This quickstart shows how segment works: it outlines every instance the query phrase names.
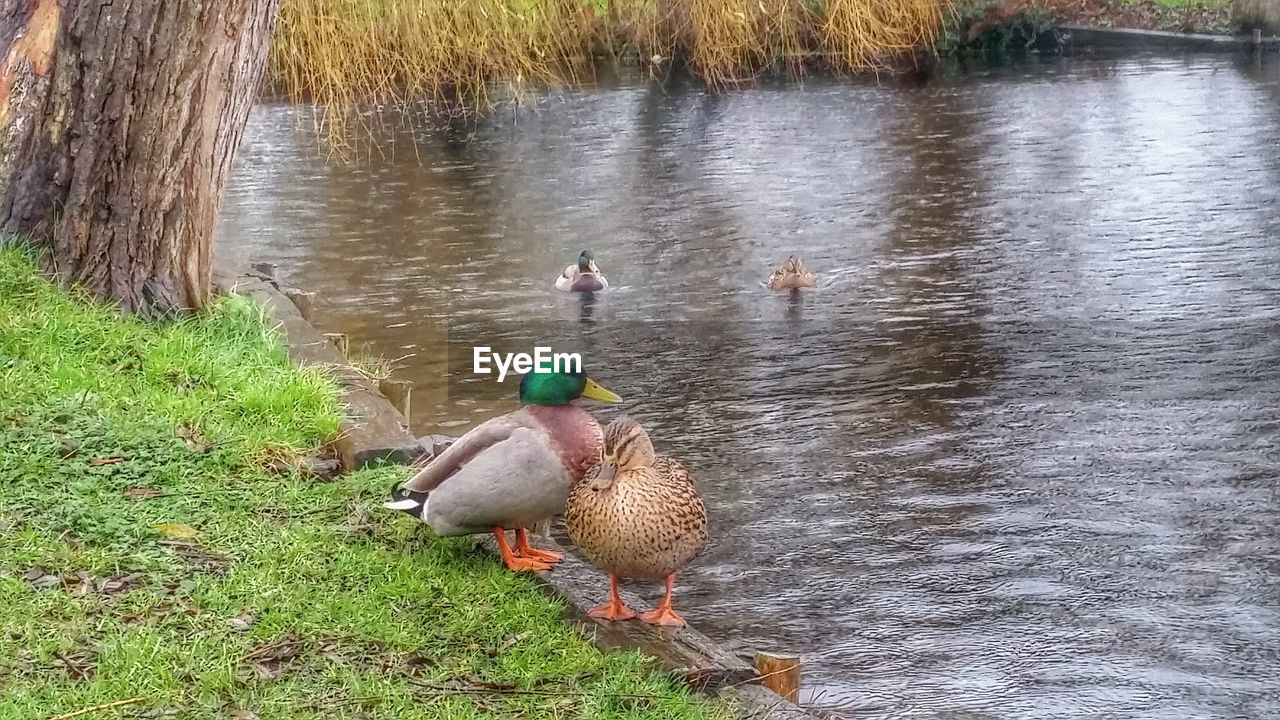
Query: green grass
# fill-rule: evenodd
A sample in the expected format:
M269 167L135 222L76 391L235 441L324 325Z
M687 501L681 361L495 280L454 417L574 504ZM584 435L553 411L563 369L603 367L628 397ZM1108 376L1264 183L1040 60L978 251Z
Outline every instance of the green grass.
M32 720L138 697L134 704L94 712L81 717L271 718L698 717L729 714L731 707L703 703L637 653L601 653L560 621L562 608L464 539L438 539L407 517L380 509L383 492L403 469L368 470L330 483L306 478L290 461L323 447L339 426L332 386L322 376L293 368L254 306L239 298L222 299L205 315L162 327L127 319L61 291L38 277L27 254L0 249L0 718Z

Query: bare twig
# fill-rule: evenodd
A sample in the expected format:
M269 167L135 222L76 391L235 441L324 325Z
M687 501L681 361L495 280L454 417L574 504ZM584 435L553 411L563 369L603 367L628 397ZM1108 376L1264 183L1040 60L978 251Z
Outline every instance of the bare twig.
M140 696L131 698L94 706L72 712L51 717L49 720L68 720L94 712L129 705L136 704L144 701L145 697Z
M763 674L759 674L754 677L727 685L727 687L738 687L750 684L756 684L765 679L788 671L788 668L784 668L779 670Z

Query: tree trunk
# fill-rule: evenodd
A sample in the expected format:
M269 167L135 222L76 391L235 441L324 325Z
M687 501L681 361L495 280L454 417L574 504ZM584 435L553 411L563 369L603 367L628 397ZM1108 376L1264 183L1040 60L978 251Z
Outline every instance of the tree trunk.
M263 73L279 0L0 0L0 238L27 238L41 250L47 268L65 285L76 284L117 303L123 311L150 317L205 306L210 294L213 227L221 194Z

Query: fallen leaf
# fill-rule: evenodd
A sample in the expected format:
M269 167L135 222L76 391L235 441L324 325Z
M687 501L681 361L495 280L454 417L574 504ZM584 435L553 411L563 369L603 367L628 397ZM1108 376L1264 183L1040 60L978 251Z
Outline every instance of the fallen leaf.
M422 669L434 666L437 664L435 660L427 656L418 653L414 653L404 657L401 661L400 666L405 673L410 675L414 674Z
M65 668L72 679L81 680L90 678L95 672L94 659L90 651L80 650L73 654L67 655L60 653L55 653L55 657Z
M185 445L193 452L201 455L210 449L210 445L206 442L202 433L199 428L189 421L184 421L178 432L178 436L182 439Z
M107 458L96 458L90 461L90 466L96 467L117 464L123 462L125 458L117 457L109 457Z
M154 605L143 614L132 614L121 616L120 621L127 623L136 623L151 618L161 618L176 614L189 615L197 614L199 610L186 604L184 600L178 599L180 607L175 607L172 601L161 602ZM172 592L173 588L166 588L167 591Z
M33 588L40 590L62 585L62 577L56 574L48 573L43 567L33 567L23 574L23 578L29 582Z
M295 634L291 633L277 640L254 647L243 658L252 662L255 672L263 679L275 679L281 675L286 665L302 651L302 643Z
M296 634L291 633L271 642L258 645L245 654L244 658L250 660L284 660L294 658L301 652L302 644Z
M256 614L247 611L241 615L226 619L225 624L234 631L241 632L250 629L256 621Z
M339 460L335 459L323 459L313 456L309 456L303 459L304 465L304 471L314 477L321 480L329 480L341 474L341 464Z
M526 638L531 634L531 631L525 631L509 637L508 637L499 645L498 650L499 653L506 651Z
M374 527L372 514L361 504L357 502L353 502L353 508L348 517L346 529L352 532L357 532L367 534L371 534Z
M265 468L267 471L273 474L281 474L286 473L293 469L294 466L290 463L281 459L273 459L266 463Z
M83 549L83 544L80 539L76 536L74 532L68 529L61 534L60 539L64 541L68 546L74 550L79 551Z
M158 544L172 549L186 561L199 569L209 571L222 571L230 564L227 557L194 543L172 540L159 540Z
M233 720L260 720L259 716L253 712L245 710L234 710L229 713L229 717Z
M316 650L319 655L334 662L338 662L342 660L342 656L338 653L336 643L330 642L324 642L319 645Z
M179 523L160 523L152 526L163 534L172 538L188 539L198 537L199 531L187 525Z
M134 487L126 490L124 495L127 499L136 500L159 497L163 495L162 491L156 488L148 487Z
M268 661L254 664L254 669L256 673L260 678L269 680L278 678L283 673L283 663L274 661Z
M466 689L484 689L500 691L517 690L518 686L512 683L503 683L488 681L472 677L467 677L463 678L456 678L454 682Z
M55 575L46 575L30 582L35 589L45 589L61 585L61 578Z
M84 597L93 592L95 585L93 578L87 571L81 570L76 572L73 576L68 576L63 578L63 583L74 597Z
M126 592L134 588L143 584L146 576L138 571L121 576L100 580L97 585L98 592L117 593Z

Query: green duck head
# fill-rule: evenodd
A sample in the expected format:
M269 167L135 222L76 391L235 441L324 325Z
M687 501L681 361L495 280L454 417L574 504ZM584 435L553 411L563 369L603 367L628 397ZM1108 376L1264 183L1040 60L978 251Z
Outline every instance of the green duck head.
M592 251L588 249L587 250L583 250L578 259L578 269L582 272L596 272L597 268L594 263L594 257Z
M622 401L621 397L600 385L582 372L549 371L528 373L521 380L519 395L522 405L565 405L578 398L583 397L605 403L617 403Z

